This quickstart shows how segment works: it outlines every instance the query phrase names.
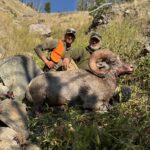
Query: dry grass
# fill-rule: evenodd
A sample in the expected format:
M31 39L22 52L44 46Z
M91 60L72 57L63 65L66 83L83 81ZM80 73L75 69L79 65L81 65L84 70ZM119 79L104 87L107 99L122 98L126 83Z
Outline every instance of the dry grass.
M0 19L1 17L0 26L0 41L1 45L7 52L5 56L6 57L10 55L12 55L24 53L31 51L32 49L40 40L39 36L33 35L28 32L28 28L26 25L28 20L24 21L24 15L29 15L33 16L33 20L35 18L34 15L35 17L38 13L16 0L15 1L5 0L1 0L0 3Z
M45 20L47 24L49 24L52 29L55 28L59 28L63 31L62 32L67 28L71 26L77 29L77 28L79 29L83 27L84 25L89 23L89 21L91 18L88 13L89 12L76 12L74 13L58 13L46 14L42 14L42 16Z
M14 17L10 12L10 8L7 12L0 11L0 16L1 20L0 25L0 40L1 44L4 48L8 50L7 55L12 55L25 52L33 52L33 49L37 44L42 42L41 37L32 34L28 32L28 25L32 23L37 23L39 19L44 20L46 25L52 30L52 34L53 38L63 38L64 33L67 28L72 27L77 30L77 38L74 44L74 48L82 48L86 46L88 42L89 37L84 34L88 27L92 19L87 12L77 12L69 14L67 13L58 14L60 13L48 14L40 14L36 13L32 10L24 5L21 4L17 1L11 2L13 1L4 0L5 4L4 6L11 8L11 11L17 14L17 17ZM106 30L105 29L99 30L103 37L103 46L111 49L116 52L120 54L124 51L127 55L136 53L137 49L135 45L134 45L136 41L139 41L139 37L140 35L138 25L131 21L118 18L114 20ZM31 14L35 17L29 19L25 21L23 17L20 17L20 13L23 14ZM146 22L148 17L143 17L141 23L144 19L144 22ZM125 4L121 7L128 7L129 4ZM140 36L140 40L143 41L143 40ZM139 5L142 4L138 1ZM139 8L142 9L142 7Z
M15 19L9 14L4 12L0 12L1 21L0 24L0 31L1 35L0 36L0 40L1 46L5 48L7 52L5 57L12 55L29 53L29 52L33 54L33 50L36 45L40 43L44 40L43 38L35 34L29 33L29 23L21 20ZM78 12L80 13L66 14L41 14L40 19L42 18L42 19L46 20L46 24L52 29L52 37L55 38L63 38L65 30L68 28L72 27L76 29L77 31L77 37L78 37L74 45L75 48L84 47L87 43L87 38L84 34L85 31L88 27L89 21L92 19L89 17L87 12ZM85 20L85 18L89 18Z
M26 5L22 3L18 0L1 0L0 3L0 9L1 7L0 11L6 12L14 17L19 17L24 15L25 14L35 15L38 13L32 9L31 8L26 6Z
M150 73L149 75L150 61L149 56L135 61L138 67L134 74L130 79L126 78L120 81L120 83L126 83L131 82L133 91L132 98L129 102L116 105L111 112L104 114L88 113L84 113L80 110L75 108L71 108L66 112L55 114L49 111L48 113L39 118L30 118L30 130L32 130L30 140L41 145L43 149L82 149L125 149L129 150L133 149L142 150L148 150L150 146L149 134L144 130L150 125L149 114L150 116L149 105L149 95L147 94L149 91L149 85L146 87L141 86L139 80L144 81L149 81ZM141 34L141 31L147 21L148 17L143 16L142 20L139 18L125 18L127 19L118 18L114 19L107 28L105 28L98 30L102 35L104 48L108 48L112 50L128 60L133 60L140 47L139 42L143 42L144 40ZM28 28L29 22L20 20L20 18L16 18L10 13L0 11L0 43L7 51L6 56L18 54L31 53L33 54L33 48L44 40L42 37L29 33ZM52 34L53 38L62 38L67 27L74 27L77 31L77 38L74 44L74 48L82 48L87 45L89 37L84 34L88 27L91 20L87 12L77 12L79 13L65 14L41 14L39 18L34 18L38 23L38 19L44 19L46 24L52 29ZM21 5L19 9L15 11L16 13L24 8ZM8 1L15 7L14 3ZM37 56L35 59L39 62Z
M110 25L105 29L105 28L100 30L99 32L102 34L103 40L103 46L104 48L108 48L110 49L124 58L131 59L131 61L134 57L139 51L138 49L140 48L138 44L138 42L142 42L141 34L140 33L140 29L138 25L137 27L135 20L131 20L131 18L124 19L120 18L117 17L116 19L112 21Z
M4 25L1 27L3 28L2 31L3 33L1 37L0 38L1 47L2 45L7 51L6 57L7 56L11 55L20 54L25 52L29 52L32 51L36 44L40 43L40 37L36 35L30 34L28 30L27 26L23 25L20 25L12 21L14 21L10 16L6 16L6 15L2 17L2 20L0 24Z

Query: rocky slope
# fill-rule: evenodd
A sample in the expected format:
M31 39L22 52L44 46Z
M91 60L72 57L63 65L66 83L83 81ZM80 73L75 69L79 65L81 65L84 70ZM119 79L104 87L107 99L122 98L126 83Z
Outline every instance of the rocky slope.
M32 9L31 8L26 6L26 5L22 3L18 0L0 0L0 12L6 13L12 15L13 17L28 16L32 16L36 14L38 13Z

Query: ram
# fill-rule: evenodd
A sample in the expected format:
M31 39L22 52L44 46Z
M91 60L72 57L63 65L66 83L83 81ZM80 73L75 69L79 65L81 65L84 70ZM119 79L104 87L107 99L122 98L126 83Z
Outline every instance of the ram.
M73 104L81 102L84 109L89 109L99 111L106 111L109 103L110 99L113 95L117 86L117 79L120 75L129 74L133 72L133 66L128 64L123 63L117 55L108 50L100 50L102 51L97 51L92 54L89 63L89 65L93 73L82 69L71 71L51 72L43 73L31 80L26 93L28 100L33 102L36 107L41 106L45 101L51 106L59 106L67 104ZM104 61L110 66L108 70L101 68L100 70L97 66L97 61L99 60Z

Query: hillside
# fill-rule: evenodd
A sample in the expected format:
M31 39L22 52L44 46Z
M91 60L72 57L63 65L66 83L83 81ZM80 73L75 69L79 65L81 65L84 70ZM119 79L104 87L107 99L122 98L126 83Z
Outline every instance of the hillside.
M136 0L133 2L118 4L114 4L108 14L108 24L98 26L95 30L101 34L102 38L102 48L109 49L120 56L125 62L133 64L135 70L134 73L128 76L121 77L118 80L118 87L116 91L119 94L114 98L114 102L111 106L109 111L105 113L87 111L83 111L80 107L69 107L65 105L64 110L58 110L45 104L43 110L44 114L37 116L33 115L33 107L27 103L27 109L29 114L29 122L28 127L30 131L28 142L38 145L42 150L46 150L50 149L55 150L123 150L150 150L150 68L150 0ZM76 49L84 48L89 42L89 34L85 34L92 22L92 16L87 12L59 13L39 13L17 0L0 0L0 60L3 61L6 57L18 54L23 54L31 57L40 67L44 65L36 55L33 49L38 44L48 39L40 33L31 31L30 30L31 25L44 25L46 29L51 30L52 38L63 38L64 33L67 28L72 27L77 30L77 37L74 42L73 47ZM129 87L130 90L124 88L122 87ZM127 95L131 92L131 96ZM1 106L0 108L0 116L1 114ZM146 53L142 53L146 50Z
M89 22L89 17L87 12L83 12L68 14L41 14L35 11L18 0L0 0L0 19L1 17L0 26L0 41L1 45L0 46L6 49L7 53L5 53L5 56L7 56L24 52L28 52L30 51L32 53L33 48L42 40L40 35L32 33L29 32L30 25L35 24L43 24L47 26L47 28L52 30L52 33L55 37L56 31L57 33L59 32L59 35L57 35L57 38L62 36L60 35L65 31L67 27L73 27L77 28L80 26L82 29L82 25L83 26ZM87 17L86 21L83 19ZM75 20L79 19L79 21Z
M24 47L20 47L20 43L23 46L21 43L25 43L30 41L32 40L27 40L27 38L31 38L35 35L30 33L29 32L29 26L32 24L45 24L48 28L52 30L52 35L57 38L60 38L66 29L66 28L71 27L78 29L79 33L83 33L79 31L82 30L84 33L88 28L90 21L91 23L92 17L88 15L90 14L87 12L75 12L70 14L66 13L60 13L62 14L56 13L47 14L45 13L39 13L22 3L18 0L0 0L0 16L1 20L0 25L0 38L1 46L5 49L10 50L12 54L14 53L15 55L15 51L19 52L20 51L28 51L32 49L41 39L40 38L36 36L36 39L32 45L32 43L28 43L29 47ZM147 20L149 17L149 9L150 3L146 0L142 1L138 1L136 5L136 11L140 13L138 13L138 18L135 19L143 20L140 22L143 22L142 27L143 25L145 30L146 29L148 25L147 24ZM126 4L117 5L113 5L112 9L114 13L118 15L122 15L123 12L127 10L132 12L135 8L135 4L133 3L124 3ZM85 35L80 34L79 38L83 36ZM22 40L19 39L22 38Z
M22 3L18 0L11 0L13 1L7 0L1 0L0 3L1 7L0 9L1 11L11 15L15 17L18 17L26 15L35 15L36 13L34 10L29 7L26 6L26 5Z
M92 19L88 12L75 12L70 14L66 13L60 13L62 14L56 13L49 14L43 13L39 13L22 3L18 0L0 0L0 16L1 20L0 25L0 38L1 46L3 47L12 53L16 53L12 51L28 51L30 50L41 40L37 37L34 44L30 43L25 45L29 45L29 47L19 47L21 43L25 43L27 42L26 38L31 38L35 35L29 33L29 26L32 24L45 24L48 28L52 30L52 35L57 38L63 36L60 34L64 33L65 29L69 27L73 27L78 29L81 34L80 30L86 31ZM147 18L149 18L149 9L150 3L146 0L142 1L142 2L138 0L138 2L136 5L136 9L139 13L137 19L142 20L144 28L145 30L147 27ZM133 10L134 12L135 4L133 3L124 3L126 4L117 5L113 5L112 11L116 13L116 14L121 15L124 11L128 10L132 12ZM20 34L17 37L16 34ZM22 40L20 40L20 37L22 37ZM13 38L16 37L15 39Z

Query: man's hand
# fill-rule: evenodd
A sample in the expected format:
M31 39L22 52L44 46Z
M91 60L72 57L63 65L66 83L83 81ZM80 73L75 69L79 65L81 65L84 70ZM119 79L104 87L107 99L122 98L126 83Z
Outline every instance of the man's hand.
M64 58L63 63L62 61L62 66L63 66L66 71L70 63L70 59L68 58Z
M56 64L52 61L47 60L46 62L45 60L45 64L49 67L47 68L53 68L55 65Z

